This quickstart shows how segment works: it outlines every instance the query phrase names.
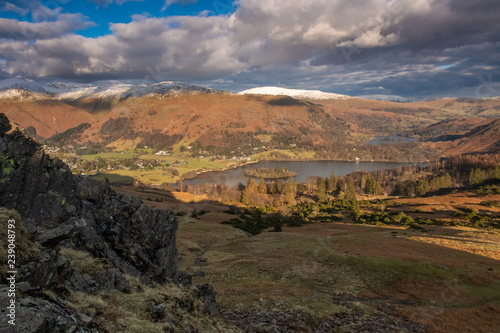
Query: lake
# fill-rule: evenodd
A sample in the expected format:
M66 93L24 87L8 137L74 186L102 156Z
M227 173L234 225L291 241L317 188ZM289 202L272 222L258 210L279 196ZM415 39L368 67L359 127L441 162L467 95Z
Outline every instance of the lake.
M329 177L333 170L337 176L342 176L356 171L360 171L364 170L369 172L382 169L392 169L403 166L409 165L409 163L387 162L369 162L339 161L262 161L257 163L246 165L232 169L223 171L214 171L203 173L192 179L185 180L185 184L195 185L207 183L218 183L231 186L235 186L241 183L247 185L248 177L244 175L245 169L262 168L270 168L274 169L278 167L283 167L289 170L297 173L296 179L300 182L306 182L308 176L316 176Z

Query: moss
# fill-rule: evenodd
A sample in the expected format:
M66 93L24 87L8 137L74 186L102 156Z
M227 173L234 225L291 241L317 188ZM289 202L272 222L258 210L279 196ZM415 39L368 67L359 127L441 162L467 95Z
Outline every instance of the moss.
M49 284L53 275L53 271L52 273L51 271L47 279L46 284L47 286Z
M0 156L0 165L2 172L4 175L8 175L14 170L15 162L13 159L9 159L8 157L4 155L5 156Z

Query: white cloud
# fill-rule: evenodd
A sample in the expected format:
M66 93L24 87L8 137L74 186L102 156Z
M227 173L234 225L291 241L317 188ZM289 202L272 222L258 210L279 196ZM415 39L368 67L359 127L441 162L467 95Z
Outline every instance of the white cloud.
M104 8L110 7L109 6L114 3L119 6L120 6L127 2L141 1L145 1L143 0L87 0L94 3L99 7Z
M4 11L13 12L21 16L25 16L29 13L29 9L19 7L14 4L9 2L5 2L2 7L1 10Z
M198 3L197 2L197 0L166 0L165 3L165 4L162 10L164 10L168 7L176 3L182 6L185 6Z

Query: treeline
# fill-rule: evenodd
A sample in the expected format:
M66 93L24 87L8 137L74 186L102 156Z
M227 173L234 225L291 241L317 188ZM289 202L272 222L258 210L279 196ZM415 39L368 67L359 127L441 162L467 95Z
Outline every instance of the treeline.
M309 177L305 183L299 183L291 178L286 180L280 179L268 182L262 176L258 182L250 177L246 186L242 184L232 187L219 184L207 184L194 186L178 183L178 190L198 194L207 194L210 199L221 201L228 204L242 203L247 206L266 208L271 207L293 206L297 204L325 202L335 199L340 199L350 201L360 196L368 197L386 195L409 197L422 196L448 189L477 185L489 180L500 179L500 155L495 154L479 155L461 156L430 163L426 166L410 165L389 170L385 169L372 172L357 171L346 176L336 177L334 172L328 177Z
M61 133L58 133L47 139L45 143L54 145L61 146L74 143L76 139L78 139L81 133L92 126L88 123L83 123L73 128L71 128Z
M279 167L275 169L267 168L263 168L249 169L245 170L244 174L249 177L262 177L267 179L276 178L283 178L294 177L297 175L295 172L287 170L286 168Z

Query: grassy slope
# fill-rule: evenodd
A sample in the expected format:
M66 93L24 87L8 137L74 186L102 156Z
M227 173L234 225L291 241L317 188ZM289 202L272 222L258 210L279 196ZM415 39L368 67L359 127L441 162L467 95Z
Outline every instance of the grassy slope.
M153 200L145 202L159 208L172 208L176 211L206 210L211 211L197 219L182 216L178 236L178 245L181 261L180 268L192 273L203 269L205 276L195 278L195 282L210 282L218 292L218 301L225 312L234 309L271 309L275 308L302 309L316 316L331 316L336 313L362 313L370 319L389 313L399 315L421 323L431 332L494 332L500 325L500 318L494 314L500 312L500 265L498 260L500 236L499 231L456 227L436 227L425 232L395 227L376 227L341 223L313 224L297 228L285 228L283 233L265 233L249 238L242 232L219 222L232 217L223 212L226 207L206 201L195 203L183 202L164 192L148 191L140 194ZM133 193L132 188L121 188L121 192ZM478 246L487 247L489 251L477 251ZM445 200L456 202L456 195ZM200 264L199 258L205 260L207 265ZM190 195L184 195L183 200L188 201ZM164 202L155 202L160 196ZM488 267L494 268L494 272L488 271Z

